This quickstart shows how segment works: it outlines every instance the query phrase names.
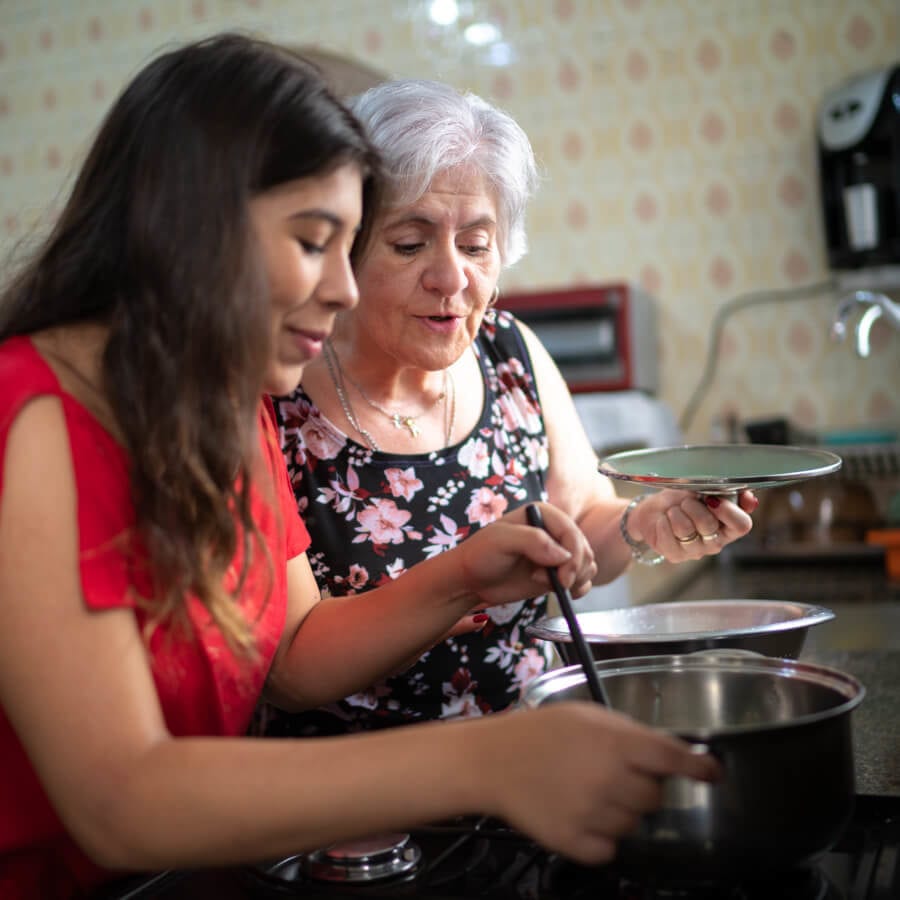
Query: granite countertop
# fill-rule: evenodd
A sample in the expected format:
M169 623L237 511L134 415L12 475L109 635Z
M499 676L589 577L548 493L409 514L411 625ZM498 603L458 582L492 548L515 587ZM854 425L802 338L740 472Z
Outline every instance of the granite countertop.
M857 793L900 796L900 650L818 650L805 648L800 659L827 665L853 675L865 686L866 694L862 702L852 714L852 726Z
M693 569L688 577L668 586L660 585L654 595L645 597L642 602L736 598L747 599L779 599L823 605L835 612L835 619L810 630L800 659L830 666L855 676L866 688L866 697L853 713L852 724L858 793L900 796L900 584L887 581L882 565L814 562L736 564L727 557Z

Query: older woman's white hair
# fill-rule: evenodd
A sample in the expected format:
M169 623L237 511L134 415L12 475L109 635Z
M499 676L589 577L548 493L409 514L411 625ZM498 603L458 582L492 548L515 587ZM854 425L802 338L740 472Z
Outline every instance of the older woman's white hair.
M472 164L479 170L496 193L498 221L498 247L502 263L509 267L526 253L525 210L539 178L529 138L511 116L471 92L461 92L443 83L425 80L396 80L380 83L351 101L352 110L361 120L383 158L387 203L393 206L411 204L424 194L437 174L461 164Z

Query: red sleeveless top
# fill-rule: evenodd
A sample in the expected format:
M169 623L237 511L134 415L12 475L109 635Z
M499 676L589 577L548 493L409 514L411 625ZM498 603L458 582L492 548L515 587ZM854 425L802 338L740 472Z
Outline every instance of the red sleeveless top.
M266 486L258 484L251 499L253 515L274 562L271 576L262 554L255 553L240 603L253 627L259 655L251 661L234 655L201 603L193 596L186 604L193 635L174 636L162 627L154 632L148 648L159 698L169 730L174 736L235 735L245 733L282 633L286 609L286 561L307 550L310 538L298 513L278 441L271 402L266 398L260 408L260 444L273 489L266 500ZM134 512L130 496L129 461L123 448L76 399L62 389L56 377L27 337L16 337L0 345L0 503L7 437L14 419L28 401L43 394L60 397L68 430L77 491L81 586L86 605L93 610L131 607L140 627L146 615L133 604L132 588L148 596L149 580L138 570L142 557L131 541ZM0 707L0 898L67 898L79 896L108 877L92 865L67 836L4 713ZM239 552L232 570L240 570L242 560ZM14 598L0 598L0 603L16 602Z

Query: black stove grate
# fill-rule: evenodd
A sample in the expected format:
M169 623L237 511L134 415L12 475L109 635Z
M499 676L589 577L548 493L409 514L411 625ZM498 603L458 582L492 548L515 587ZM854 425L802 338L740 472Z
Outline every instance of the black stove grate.
M307 876L300 857L272 865L240 869L170 873L121 886L98 896L97 900L174 900L215 897L219 900L254 900L258 898L356 898L422 898L426 900L658 900L900 900L900 797L858 796L854 817L840 842L813 867L750 884L675 885L627 880L613 866L583 867L540 848L520 834L497 823L461 820L413 831L412 839L422 849L422 862L415 871L386 881L361 886L316 882Z

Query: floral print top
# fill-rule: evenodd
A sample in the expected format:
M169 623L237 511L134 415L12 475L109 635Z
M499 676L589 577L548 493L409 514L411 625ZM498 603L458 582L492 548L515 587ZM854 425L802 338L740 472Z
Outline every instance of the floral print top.
M407 568L459 544L478 529L531 500L546 499L545 476L548 465L548 444L531 362L515 319L508 313L489 310L474 344L485 384L485 401L479 425L458 444L439 451L410 456L375 451L345 435L323 417L302 389L274 402L283 446L298 506L312 539L308 555L322 592L334 595L362 593L402 574ZM479 715L507 707L517 700L522 686L549 667L552 649L525 634L525 628L546 613L546 596L488 609L489 622L477 633L454 637L432 648L409 669L325 709L289 715L266 709L262 730L269 734L302 735L364 730L429 719Z

